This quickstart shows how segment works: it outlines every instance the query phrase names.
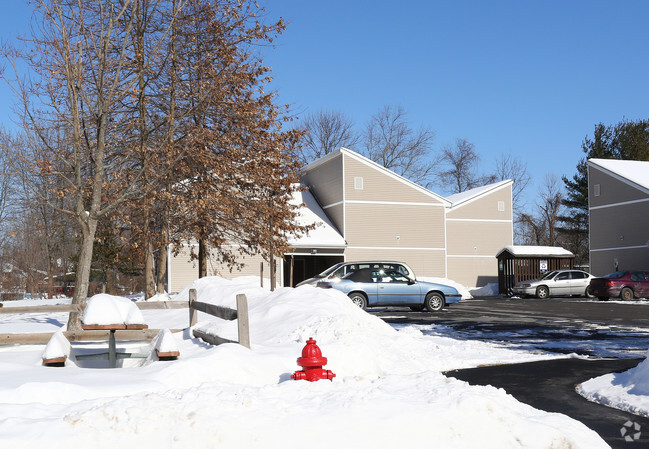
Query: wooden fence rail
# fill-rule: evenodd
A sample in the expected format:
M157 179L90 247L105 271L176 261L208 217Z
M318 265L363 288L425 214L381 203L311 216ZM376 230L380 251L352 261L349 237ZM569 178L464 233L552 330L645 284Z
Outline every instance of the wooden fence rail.
M238 320L238 343L250 349L249 324L247 299L244 294L237 295L237 310L202 302L196 300L196 290L191 289L189 293L189 301L168 301L134 302L142 310L178 309L189 308L189 328L197 324L197 315L198 311L227 320ZM0 314L8 314L74 312L82 313L84 307L77 304L66 304L62 305L33 306L19 307L0 307ZM0 345L23 344L46 344L54 333L49 331L42 333L0 333ZM116 330L116 338L120 340L149 340L157 335L160 329L146 329L142 330ZM71 341L95 341L108 339L110 331L80 331L78 332L63 332L67 339ZM203 332L199 330L194 330L194 336L214 345L218 345L223 343L236 342ZM172 332L179 332L184 329L171 329Z
M84 307L77 304L64 304L59 305L13 307L6 307L0 308L0 314L49 313L83 312ZM43 332L41 333L0 333L0 345L25 344L46 344L55 332ZM157 335L160 329L147 329L143 330L116 330L116 337L121 340L126 341L151 340ZM67 332L63 333L69 341L91 341L108 340L110 331L89 331ZM170 309L189 308L189 301L154 301L152 302L137 302L135 303L141 310ZM171 332L179 332L183 329L171 329Z
M243 293L236 296L237 302L237 310L197 301L196 296L196 290L190 288L189 295L190 323L191 328L197 323L197 310L222 319L231 321L236 319L238 326L238 343L244 346L250 349L249 326L247 298ZM237 343L231 340L220 337L212 334L208 334L198 329L194 329L193 333L195 337L200 338L213 345L219 345L225 343Z

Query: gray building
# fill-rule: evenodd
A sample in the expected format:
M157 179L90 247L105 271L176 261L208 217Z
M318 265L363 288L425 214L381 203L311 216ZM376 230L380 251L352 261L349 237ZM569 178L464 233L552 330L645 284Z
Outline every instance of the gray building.
M591 271L596 277L620 270L634 269L641 270L649 270L649 162L639 161L596 159L588 159L590 257Z

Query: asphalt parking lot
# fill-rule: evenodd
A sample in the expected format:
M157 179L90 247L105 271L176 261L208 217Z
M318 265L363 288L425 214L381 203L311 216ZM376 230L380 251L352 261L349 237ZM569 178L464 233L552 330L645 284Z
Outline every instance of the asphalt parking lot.
M370 311L388 322L396 324L434 324L427 333L451 336L455 338L477 339L532 351L543 351L578 355L586 358L571 358L511 365L492 366L448 372L447 375L478 385L492 385L505 390L521 401L543 410L563 413L582 422L595 431L613 448L649 447L649 419L590 402L575 392L575 385L606 373L624 371L636 366L644 358L649 346L649 301L605 302L584 298L521 299L517 298L485 298L473 300L464 300L436 314L400 308L379 309ZM640 440L629 443L622 438L621 429L627 421L637 423L643 430Z

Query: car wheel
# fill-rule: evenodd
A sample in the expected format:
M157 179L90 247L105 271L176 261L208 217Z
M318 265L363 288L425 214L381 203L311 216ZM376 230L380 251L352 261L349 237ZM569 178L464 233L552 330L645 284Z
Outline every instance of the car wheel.
M436 312L442 310L445 304L444 298L441 294L433 292L427 295L425 300L424 305L427 311L432 312Z
M595 296L589 292L589 288L587 287L585 291L584 296L587 298L594 298Z
M537 289L536 294L537 298L542 299L547 299L549 295L549 291L548 287L544 286L539 286Z
M357 306L362 309L366 309L367 307L367 299L364 294L358 292L354 292L349 295L349 296L353 304Z
M410 309L413 311L422 311L424 308L423 304L418 306L410 306Z
M626 287L620 291L620 298L625 301L628 301L634 299L634 295L633 291L630 288Z
M598 298L599 301L608 301L609 298L608 297L600 296Z

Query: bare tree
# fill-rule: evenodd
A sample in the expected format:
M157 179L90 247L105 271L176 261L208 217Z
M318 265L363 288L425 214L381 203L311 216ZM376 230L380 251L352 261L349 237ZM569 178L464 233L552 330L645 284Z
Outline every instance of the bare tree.
M301 124L302 129L306 132L302 140L301 147L301 158L303 163L308 163L336 150L341 147L353 148L357 144L359 137L354 130L354 124L352 120L342 112L334 111L318 111L320 112L306 115Z
M439 176L438 184L450 193L459 193L495 181L496 177L494 175L488 176L478 174L480 158L473 144L465 139L457 138L454 146L447 146L443 149L440 164L443 168Z
M502 153L496 163L494 177L496 181L513 180L512 195L512 199L515 211L522 209L522 195L525 190L531 181L531 177L527 169L527 164L514 156L510 154Z
M87 297L93 246L98 221L129 199L156 185L141 183L143 176L158 154L149 147L143 152L124 138L138 125L131 120L129 105L137 102L137 72L134 61L133 29L137 8L144 4L148 9L145 17L154 17L159 2L93 0L59 1L35 0L35 25L28 52L4 46L3 57L13 65L16 79L10 80L23 105L23 122L33 140L30 154L15 154L22 170L36 170L53 181L48 184L56 187L52 197L68 197L71 201L62 209L47 198L40 199L76 219L81 237L79 260L77 266L73 303L83 305ZM68 330L80 330L79 313L72 313L68 323ZM19 59L29 69L31 77L26 80L18 76ZM155 45L146 55L148 64L161 53Z
M536 204L536 213L532 214L524 213L519 216L523 231L523 243L530 244L550 246L555 246L560 244L560 235L557 229L559 225L559 218L561 214L563 195L559 178L554 175L546 175L543 186L540 191Z
M363 137L365 156L402 176L407 178L414 182L427 186L431 185L435 160L432 154L432 147L435 135L431 129L422 126L417 131L408 124L406 111L400 106L385 106L370 118Z

